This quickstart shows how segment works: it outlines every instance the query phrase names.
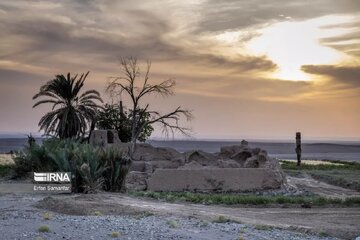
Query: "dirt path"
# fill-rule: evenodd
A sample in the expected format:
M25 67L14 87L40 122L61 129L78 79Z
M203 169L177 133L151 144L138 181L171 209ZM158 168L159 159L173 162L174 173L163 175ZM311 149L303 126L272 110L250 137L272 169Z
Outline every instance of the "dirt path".
M312 208L308 209L300 208L261 208L233 207L214 205L207 205L183 203L170 203L140 198L131 197L123 194L105 193L90 195L83 194L61 195L44 195L25 193L20 191L29 192L29 183L15 184L0 184L0 185L0 210L0 215L10 209L21 209L21 206L29 206L18 213L37 210L33 206L42 209L50 210L55 212L72 215L93 215L95 211L99 211L105 215L115 215L151 213L164 216L191 217L210 221L223 216L227 219L247 224L266 225L291 230L298 230L304 232L320 233L323 232L339 238L352 239L360 235L360 208ZM318 181L307 175L301 178L293 177L288 177L288 184L298 188L305 189L317 194L328 197L344 198L355 196L360 196L359 192L331 185Z
M275 228L258 227L254 225L231 222L216 223L203 220L225 211L217 207L213 208L199 205L173 204L143 200L116 194L111 194L56 196L48 197L37 194L0 194L0 225L1 239L35 239L41 237L41 239L65 240L82 239L113 239L111 235L115 231L122 235L119 239L130 240L138 239L151 240L163 240L167 239L178 240L186 239L193 240L207 240L211 239L224 240L234 239L265 240L273 239L282 240L297 240L301 239L316 240L340 240L333 237L302 233ZM49 232L39 232L38 228L45 225L49 228ZM243 212L244 215L250 218L258 216ZM93 211L101 211L101 215L95 215ZM75 215L60 214L66 211ZM48 208L58 211L49 213ZM41 206L42 209L34 208L34 205ZM244 210L233 210L239 214ZM230 215L229 210L225 212ZM136 214L131 217L131 213ZM196 218L190 216L198 216Z
M266 225L285 229L316 233L325 232L333 236L350 239L360 235L360 208L313 208L309 209L297 208L252 208L234 207L181 203L169 203L137 198L119 194L105 194L98 195L58 196L46 199L37 206L51 210L64 213L70 209L89 209L101 211L105 214L117 214L114 210L130 212L134 211L138 212L148 212L160 215L166 215L188 217L194 217L206 220L212 220L216 219L220 216L224 216L228 219L248 224ZM82 214L77 211L76 214Z

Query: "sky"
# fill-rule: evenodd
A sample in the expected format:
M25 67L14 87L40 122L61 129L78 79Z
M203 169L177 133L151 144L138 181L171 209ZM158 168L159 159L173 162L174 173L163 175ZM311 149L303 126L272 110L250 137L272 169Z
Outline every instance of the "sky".
M293 139L296 131L301 131L304 139L360 140L360 0L221 0L147 0L78 0L48 1L0 0L0 133L11 132L25 133L38 131L38 122L43 114L50 110L51 106L43 106L33 109L32 96L36 94L41 86L58 74L90 72L85 88L98 90L106 101L119 101L118 97L112 100L104 90L111 77L121 76L118 58L132 56L144 61L151 60L152 64L150 79L155 84L170 78L176 81L175 95L167 98L153 97L146 99L142 104L149 102L152 109L165 113L179 106L192 110L194 118L190 123L182 120L181 124L192 128L192 138L204 139ZM157 129L152 137L161 137L161 132Z

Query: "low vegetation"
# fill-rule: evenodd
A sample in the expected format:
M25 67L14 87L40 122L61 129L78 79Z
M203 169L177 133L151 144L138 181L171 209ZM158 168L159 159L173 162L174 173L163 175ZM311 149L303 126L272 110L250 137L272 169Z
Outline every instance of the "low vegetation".
M327 237L330 235L328 233L322 230L319 232L319 236L322 237Z
M117 130L119 139L123 142L130 142L132 134L132 127L133 111L124 109L121 101L119 105L115 104L105 104L102 109L99 110L98 114L98 118L96 124L97 128L106 130L111 129ZM137 139L137 140L141 142L145 142L149 138L152 133L154 129L151 125L148 125L142 129ZM140 122L146 122L150 121L150 114L146 111L141 117Z
M224 223L231 222L229 221L231 220L226 217L221 215L217 217L213 222L218 223Z
M135 219L139 220L143 218L150 217L148 216L153 216L154 214L148 211L145 211L141 213L136 215L135 218Z
M352 170L330 170L328 171L308 171L307 173L313 177L313 178L327 183L333 185L355 190L360 192L360 171Z
M302 164L298 167L295 161L289 161L283 160L281 161L280 161L282 169L291 170L336 170L345 169L356 170L360 170L360 163L354 162L339 161L331 160L323 160L325 164L306 164L306 161L302 161ZM328 164L329 162L335 164Z
M38 229L39 232L49 232L50 230L49 226L45 225L41 225Z
M9 175L11 172L11 165L0 165L0 177L3 177Z
M98 211L94 211L94 215L97 216L102 216L103 215L102 212Z
M257 230L264 231L268 231L273 229L273 227L271 226L259 224L258 224L253 227Z
M120 191L124 189L124 181L129 168L130 161L125 153L118 149L113 148L105 149L94 147L89 144L70 139L63 140L55 139L49 139L44 141L42 145L34 143L27 147L21 152L14 155L14 169L15 177L22 177L31 172L71 172L72 176L72 188L73 192L79 192L90 193L98 190L113 191Z
M48 213L47 211L45 214L44 212L43 219L46 220L51 220L52 216L52 214Z
M244 234L246 232L247 226L245 225L240 231L241 234Z
M330 205L349 206L360 205L360 197L347 198L346 200L328 198L316 196L265 196L249 195L227 194L209 194L201 193L179 192L163 192L141 191L134 192L130 192L131 195L141 197L146 197L155 199L160 200L164 200L172 202L177 201L183 201L195 203L208 204L242 205L271 205L278 204L283 205L292 204L290 205L319 206Z
M168 222L167 220L167 224L168 224L170 228L178 228L179 227L179 223L177 221L173 220L169 220Z
M308 174L315 179L325 182L329 184L355 190L360 192L360 163L355 162L333 161L324 161L324 164L316 164L318 165L307 164L304 160L301 166L296 166L296 162L285 161L281 161L282 169L288 174L294 176L300 177L304 174Z
M114 238L118 238L122 235L120 234L122 233L115 231L111 233L111 237Z

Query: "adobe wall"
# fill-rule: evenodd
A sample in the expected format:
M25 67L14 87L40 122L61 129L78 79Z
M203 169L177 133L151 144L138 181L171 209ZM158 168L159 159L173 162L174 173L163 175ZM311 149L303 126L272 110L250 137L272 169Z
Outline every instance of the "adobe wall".
M193 191L207 192L211 191L228 192L236 192L251 191L263 189L273 189L280 188L283 181L283 177L279 171L262 168L208 168L206 169L156 169L147 182L147 190L156 191Z
M89 143L94 146L100 147L104 147L116 145L121 144L121 141L118 136L118 132L115 130L93 130L91 134L89 139Z

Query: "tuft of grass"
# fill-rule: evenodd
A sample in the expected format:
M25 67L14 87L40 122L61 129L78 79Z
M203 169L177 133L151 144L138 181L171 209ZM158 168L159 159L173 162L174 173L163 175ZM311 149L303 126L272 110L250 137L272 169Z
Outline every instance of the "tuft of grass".
M111 233L111 237L114 238L119 238L121 235L121 233L116 231L114 231Z
M45 240L45 239L39 236L38 237L37 236L35 240Z
M256 230L265 231L271 230L274 228L272 227L267 225L257 224L259 225L255 225L254 227Z
M168 222L167 220L167 224L168 224L170 228L178 228L179 227L179 223L177 221L173 220L169 220Z
M221 215L217 217L218 218L213 221L213 222L218 223L226 223L231 221L226 217Z
M38 231L44 233L45 232L49 232L50 230L49 226L45 225L41 225L38 229Z
M102 212L98 211L94 211L94 215L97 216L102 216L103 215Z
M48 213L47 211L45 214L44 212L43 219L46 220L51 220L52 216L52 214Z
M320 231L318 235L321 237L328 237L329 235L329 234L322 230L323 231Z
M134 218L138 220L139 220L146 217L153 216L154 214L148 211L145 211L141 213L136 215Z
M283 205L285 204L290 205L317 206L334 205L347 206L360 205L360 197L348 198L344 200L340 199L328 198L317 196L268 196L250 195L228 194L216 194L218 193L210 194L201 193L179 192L163 192L141 191L134 192L130 192L130 195L141 197L146 197L155 199L159 200L184 201L193 203L208 204L240 205L260 205L279 204Z
M240 237L236 240L244 240L246 239L242 236L238 236Z

